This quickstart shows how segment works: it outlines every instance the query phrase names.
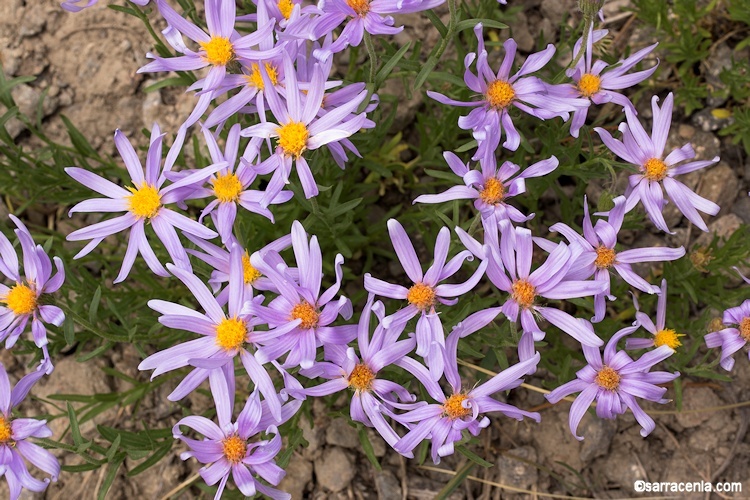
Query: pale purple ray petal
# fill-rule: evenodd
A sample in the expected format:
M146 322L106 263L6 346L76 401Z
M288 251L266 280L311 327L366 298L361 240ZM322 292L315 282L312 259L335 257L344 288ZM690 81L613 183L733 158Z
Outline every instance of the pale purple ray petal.
M571 431L577 440L583 440L583 437L577 435L577 429L583 417L596 396L598 392L598 387L592 384L585 388L574 401L570 408L569 425Z
M414 248L409 238L402 225L396 219L390 219L387 224L392 243L399 259L405 271L411 280L415 283L421 282L423 278L422 269Z
M578 320L567 313L553 308L543 307L536 307L537 311L548 321L552 324L570 335L583 344L591 346L600 346L605 343L590 330L581 325Z

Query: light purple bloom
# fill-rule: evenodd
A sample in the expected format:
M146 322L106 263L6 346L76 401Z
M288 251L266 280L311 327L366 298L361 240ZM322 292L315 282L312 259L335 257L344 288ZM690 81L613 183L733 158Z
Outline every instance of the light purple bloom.
M588 364L576 373L577 378L553 390L546 398L553 404L565 397L576 392L581 392L570 408L569 423L571 431L578 441L584 438L577 435L577 427L592 402L596 400L596 413L600 418L613 419L630 408L638 422L642 427L641 434L644 438L656 428L653 419L646 414L638 404L636 397L663 404L670 401L662 398L668 389L655 385L670 382L679 376L679 372L648 372L653 366L671 356L675 351L665 345L644 354L635 362L625 351L617 351L617 341L639 329L639 325L631 327L625 328L615 333L604 348L603 359L599 348L583 345L583 352ZM592 325L584 320L578 320L587 328L593 332Z
M12 418L11 411L20 404L27 395L35 383L47 373L51 373L52 367L48 360L44 360L35 371L25 375L11 391L9 378L4 367L0 362L0 477L6 477L11 500L17 500L20 496L23 488L36 492L45 491L50 481L57 481L60 470L59 462L50 452L39 446L28 441L28 437L45 438L52 436L52 432L46 424L46 420L40 420L29 418ZM34 478L27 469L24 459L51 476L42 480Z
M373 277L369 273L365 274L364 285L367 291L383 297L406 300L409 304L384 320L384 327L390 328L396 325L403 325L419 314L416 326L417 355L425 358L435 381L443 374L443 358L441 349L445 344L444 330L435 306L439 304L451 306L457 303L458 297L472 290L484 274L487 264L483 260L475 272L466 282L459 284L439 284L443 281L458 272L464 261L474 259L470 251L464 249L446 263L450 245L450 230L446 227L441 228L435 244L433 265L424 274L414 248L402 225L396 219L390 219L387 224L391 240L397 255L408 277L414 284L409 288L399 285L389 283Z
M133 187L122 188L81 168L65 168L66 173L82 184L107 197L87 200L79 203L70 210L69 215L78 212L128 212L123 215L75 231L66 236L68 241L92 240L73 258L81 258L89 253L108 236L130 228L129 242L120 272L114 282L119 283L127 277L139 252L150 268L157 275L165 277L169 275L157 258L145 235L146 221L150 224L176 264L190 270L190 263L175 228L201 238L211 239L217 236L215 232L181 214L169 209L165 205L180 202L181 188L206 178L219 169L225 167L224 163L213 165L186 177L164 188L165 176L160 174L161 155L163 135L158 126L154 124L147 156L145 173L137 154L125 135L119 129L115 133L114 140L132 181ZM173 165L166 163L163 170L168 171Z
M625 194L627 198L625 212L630 211L640 200L652 222L661 230L670 232L662 214L665 202L662 190L662 185L671 200L688 220L701 229L707 231L706 225L698 211L715 216L721 208L716 204L696 194L673 177L706 167L719 161L718 155L713 160L691 162L677 166L679 162L696 157L690 144L674 150L664 158L663 155L671 123L674 95L670 93L665 100L663 107L659 109L657 96L652 97L653 124L651 138L646 132L631 109L625 108L627 123L622 123L619 128L623 135L622 142L614 139L608 131L600 127L594 128L606 146L617 156L638 167L640 173L629 176L629 185Z
M662 279L660 291L657 303L657 310L656 323L652 322L649 316L639 310L639 305L636 297L633 296L634 304L636 311L636 322L652 334L652 338L626 338L626 350L665 346L675 349L683 344L678 338L684 336L684 334L677 334L674 330L666 328L666 310L667 288L667 281Z
M56 293L65 281L65 273L62 260L58 257L52 258L57 272L52 277L52 262L41 245L35 245L30 233L24 224L14 215L9 215L17 227L15 232L20 242L23 255L23 277L19 269L19 262L16 251L4 234L0 233L0 273L15 283L10 287L0 283L0 342L5 341L6 348L11 348L25 329L30 319L33 339L37 347L41 347L45 361L49 359L45 322L59 327L65 319L63 311L58 307L47 302L43 295Z
M728 371L732 370L735 361L732 356L750 341L750 300L746 300L739 306L728 309L724 311L722 322L727 327L718 331L710 333L705 336L706 345L710 348L721 347L721 359L720 363L723 368Z
M96 4L99 0L64 0L61 4L61 6L64 10L75 13L92 6ZM144 6L148 4L150 0L129 0L133 3L140 6Z

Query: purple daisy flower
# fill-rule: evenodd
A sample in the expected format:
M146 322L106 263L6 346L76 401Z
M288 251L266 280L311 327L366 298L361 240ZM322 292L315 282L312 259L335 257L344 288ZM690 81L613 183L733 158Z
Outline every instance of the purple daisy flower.
M610 293L610 270L614 271L631 286L650 294L659 292L658 287L651 285L632 270L631 265L636 263L672 261L680 258L685 255L684 247L675 248L653 247L616 251L617 237L624 218L626 201L625 197L621 196L614 199L615 207L609 212L608 221L600 219L593 226L589 213L587 202L584 198L583 237L564 223L557 223L550 227L550 231L562 233L572 246L578 246L574 265L567 276L576 279L587 279L593 275L595 281L606 283L605 291L595 296L595 315L592 319L593 323L603 320L606 310L605 297L614 300ZM537 243L547 251L552 251L556 246L547 240L537 239Z
M468 163L464 164L453 152L444 152L443 156L453 172L462 178L465 185L452 187L443 193L432 195L419 195L413 203L439 203L459 199L473 199L475 207L481 214L484 221L493 215L496 220L509 219L514 222L521 223L530 220L535 214L527 216L514 207L506 203L508 199L526 192L525 179L546 175L555 169L559 163L556 157L551 158L535 163L519 174L520 166L506 160L498 170L494 154L479 161L480 170L470 170Z
M641 434L644 438L656 428L653 419L646 414L638 404L636 397L663 404L670 401L662 398L668 389L655 385L670 382L679 376L679 372L648 372L653 366L671 356L675 351L665 345L644 354L635 362L623 351L617 351L617 344L619 340L637 330L639 325L618 330L604 348L603 359L599 349L583 345L583 353L588 364L576 373L577 378L558 387L545 397L554 404L570 394L581 392L570 408L569 423L571 431L578 441L584 438L577 435L577 428L586 411L594 400L596 400L596 413L599 418L613 419L618 415L624 414L627 408L631 409L638 423L642 426ZM584 320L579 321L593 333L593 326Z
M512 151L517 150L521 138L514 126L509 111L511 106L540 119L548 119L557 116L567 119L572 110L590 105L587 99L575 98L562 98L550 94L547 85L540 79L529 75L539 70L548 63L555 53L555 47L551 44L544 50L529 56L518 71L512 77L510 73L518 44L511 38L504 43L505 55L497 74L493 73L487 61L488 54L485 48L482 33L482 25L480 22L474 29L479 45L476 53L469 53L464 60L465 71L464 80L471 90L481 95L481 99L469 102L457 101L437 92L427 91L428 95L442 104L475 108L467 115L459 118L458 125L465 130L472 130L475 138L480 144L473 159L477 160L494 153L500 143L501 133L505 130L506 140L502 146ZM476 59L477 74L472 73L469 68Z
M228 294L228 316L203 282L190 272L168 264L168 269L189 288L204 310L204 314L179 304L158 300L150 300L148 304L150 308L162 314L158 321L167 327L197 333L201 338L182 343L151 355L138 364L139 371L154 369L151 379L163 373L190 365L196 367L174 390L167 398L171 401L180 400L199 386L213 370L223 367L230 384L234 387L234 358L239 357L250 378L268 403L272 414L277 418L281 416L277 393L269 374L249 348L259 342L276 338L283 332L262 332L253 330L261 321L242 312L243 306L246 302L242 263L242 249L236 245L231 249ZM255 302L262 300L262 296L257 296Z
M666 310L667 288L667 281L663 279L661 285L659 296L657 302L657 310L656 323L652 322L649 316L639 310L639 305L636 297L633 296L634 304L636 311L636 321L649 332L654 336L646 339L638 338L626 338L626 350L659 347L665 345L674 350L682 344L679 338L685 334L677 334L675 330L666 328Z
M15 249L8 239L0 231L0 272L8 279L16 283L10 287L0 283L0 338L0 342L5 341L6 348L11 348L25 329L30 319L33 339L37 347L42 348L44 360L49 360L45 322L59 327L65 319L63 311L57 306L46 303L42 295L56 293L64 283L65 273L62 260L58 257L52 258L57 272L52 276L53 264L41 245L35 245L30 233L24 224L14 215L8 215L17 227L15 231L21 245L23 256L23 277L19 270L19 262Z
M403 325L419 314L416 326L417 355L423 357L428 365L435 381L443 374L443 358L441 348L445 343L443 327L436 310L438 304L451 306L457 303L458 297L472 290L484 274L488 262L483 260L475 272L466 282L459 284L439 284L443 281L458 272L464 261L473 259L471 252L464 249L446 263L450 245L450 231L446 226L440 229L435 245L433 265L424 274L414 248L402 225L396 219L390 219L387 224L392 243L399 259L413 285L409 288L399 285L388 283L373 277L368 272L364 278L364 285L366 290L379 296L408 301L408 305L392 315L384 319L384 326L389 329L397 325Z
M625 108L627 123L622 123L619 128L623 135L622 142L614 139L608 131L600 127L594 128L606 146L617 156L638 167L640 173L630 176L629 185L625 194L627 198L625 212L630 211L640 200L652 222L661 230L670 232L661 211L666 203L663 196L662 186L671 200L688 220L701 229L707 231L706 225L698 211L711 215L716 215L720 209L718 205L696 194L673 177L706 167L720 161L718 156L712 160L691 162L677 166L679 162L696 157L690 143L662 157L670 129L673 104L673 94L669 93L662 108L658 107L658 96L652 97L653 125L651 137L647 134L631 109Z
M273 250L253 253L250 259L253 266L270 280L279 291L280 295L271 301L268 306L263 306L258 302L248 302L243 312L256 316L258 321L269 325L268 335L272 342L263 342L256 355L261 362L275 360L288 352L284 367L300 366L305 369L312 367L315 360L317 348L322 345L345 345L356 336L356 325L330 326L340 314L346 320L350 319L353 312L351 303L348 298L342 296L333 301L341 286L343 257L337 253L334 264L336 280L332 286L321 294L322 266L322 256L316 235L309 240L301 223L294 221L291 232L293 250L299 271L297 281L279 255Z
M129 241L121 269L114 283L119 283L127 277L139 252L150 268L157 275L165 277L169 275L157 258L145 235L146 222L150 224L176 264L190 269L190 263L175 228L205 239L215 238L217 233L179 213L166 208L165 205L181 201L180 195L182 187L201 181L226 165L222 163L208 167L162 189L166 178L160 174L161 155L163 135L158 126L154 124L147 156L145 173L136 152L124 134L119 130L115 131L114 141L133 183L133 187L122 188L81 168L71 167L65 169L66 173L85 186L107 197L87 200L77 204L69 211L69 215L78 212L128 212L123 215L74 231L65 238L69 241L92 240L73 258L78 259L88 254L108 236L130 228ZM172 164L165 164L164 170L168 171Z
M61 3L61 7L66 11L75 13L92 6L96 4L99 0L66 0ZM129 0L133 3L140 6L144 6L148 4L150 0Z
M739 306L727 309L724 312L722 321L726 328L715 332L710 333L705 336L706 345L710 348L721 347L721 359L720 363L723 368L728 371L732 370L735 361L732 356L750 341L750 300L746 300Z
M12 418L11 411L19 405L28 394L35 383L47 373L51 373L52 367L47 359L40 364L37 370L24 376L11 391L9 378L4 367L0 362L0 477L6 477L11 500L17 500L20 496L23 488L36 492L44 491L51 481L56 481L60 472L60 466L57 459L50 452L39 446L28 441L28 437L45 438L52 436L52 432L46 424L46 420L40 420L29 418ZM34 478L27 469L24 459L51 476L42 480Z
M191 449L180 455L183 460L193 457L205 465L198 472L208 485L219 484L215 499L221 498L230 474L239 490L247 497L260 493L274 499L291 499L290 495L260 482L255 475L276 487L283 478L286 472L275 463L274 459L281 449L282 441L275 422L268 418L256 392L252 392L236 421L232 422L234 399L234 388L227 385L227 380L215 369L210 376L211 391L215 402L218 424L201 416L189 416L182 419L173 427L174 438L183 441ZM283 423L293 416L302 402L292 401L284 406L284 416L278 424ZM205 436L202 441L185 437L179 427L186 426ZM262 432L273 437L250 442L249 440Z

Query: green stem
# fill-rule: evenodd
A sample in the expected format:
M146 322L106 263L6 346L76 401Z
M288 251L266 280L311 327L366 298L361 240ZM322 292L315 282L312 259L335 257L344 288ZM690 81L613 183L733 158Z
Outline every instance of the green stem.
M443 38L439 47L435 54L435 59L439 59L447 48L449 42L453 37L455 35L458 22L458 13L457 0L448 0L449 13L450 15L446 36Z
M473 236L477 229L481 220L481 214L477 214L472 222L472 223L469 228L468 233L471 236Z
M589 35L594 21L594 17L589 15L584 15L584 30L581 45L577 53L571 62L568 67L573 69L580 60L585 52L588 42Z
M368 82L374 83L376 74L378 58L371 35L366 30L364 33L364 40L365 44L370 60L370 69Z

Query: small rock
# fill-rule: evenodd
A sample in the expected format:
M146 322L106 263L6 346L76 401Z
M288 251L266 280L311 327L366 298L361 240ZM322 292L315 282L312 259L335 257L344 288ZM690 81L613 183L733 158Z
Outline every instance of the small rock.
M376 472L374 475L374 480L377 493L379 499L383 500L400 499L402 496L402 490L399 481L391 471L387 470L383 470L382 472Z
M596 418L587 413L584 417L579 429L580 435L586 436L583 442L579 455L582 462L587 463L591 462L593 459L607 455L614 436L617 430L617 425L615 421L606 419Z
M555 25L560 25L565 15L575 8L575 3L568 0L542 0L540 8L541 13Z
M739 229L743 222L741 218L734 214L730 213L717 219L708 225L708 232L701 234L694 244L694 248L699 247L705 247L709 245L715 236L718 236L720 239L725 240L730 237L733 233ZM724 243L720 240L719 244L720 246Z
M509 450L507 454L503 454L497 457L496 462L496 468L498 471L498 482L518 488L527 489L538 482L538 469L531 463L536 462L537 458L536 450L529 445ZM524 461L519 460L513 457L524 459Z
M695 128L687 124L680 124L678 128L678 133L679 137L688 140L692 139L696 132Z
M683 392L683 402L682 406L683 410L687 410L716 407L723 403L714 392L709 387L698 387ZM674 416L678 424L685 428L697 427L714 416L709 412L698 412L696 413L678 413Z
M535 46L535 40L529 30L529 25L527 17L523 12L519 12L516 17L516 21L511 28L513 37L517 44L519 49L523 52L529 52L533 50Z
M745 224L750 224L750 197L747 192L743 191L738 195L736 200L733 205L732 209L732 213L740 217Z
M718 215L723 215L730 212L739 188L739 180L737 175L732 168L722 162L706 171L698 189L697 194L720 205L721 209Z
M695 160L707 160L720 155L721 143L719 139L712 133L701 130L696 130L696 133L690 141L696 154ZM683 146L684 142L676 145L676 147Z
M713 113L714 109L706 109L694 114L691 119L692 124L706 132L715 131L725 127L734 121L731 115L725 118L718 117Z
M314 463L315 475L319 484L330 491L335 492L342 491L349 485L355 474L354 461L344 450L338 447L330 447L325 449L320 459Z
M328 425L326 431L326 440L327 444L352 449L356 449L360 447L359 437L356 429L350 425L346 418L337 418Z
M308 442L308 446L302 449L302 453L305 459L312 461L318 458L321 452L321 447L324 437L322 429L319 427L312 427L308 420L304 418L301 418L299 424L300 428L302 428L304 439Z
M291 458L286 470L286 475L279 485L279 489L290 494L293 500L302 499L304 495L307 485L312 479L313 471L313 467L312 463L304 459L302 456L295 453Z
M372 429L368 428L367 433L368 438L373 448L373 452L376 457L380 458L386 455L387 448L386 444L384 440L377 432Z
M416 500L433 500L449 479L441 482L422 476L412 474L407 477L407 486L409 498ZM464 491L459 488L455 490L448 496L448 500L462 500L466 497Z
M634 482L638 480L645 480L646 477L642 468L638 463L634 456L635 452L627 447L614 447L610 454L600 460L595 461L593 465L594 470L600 469L603 476L613 483L618 485L626 490L632 491Z

